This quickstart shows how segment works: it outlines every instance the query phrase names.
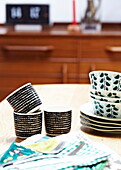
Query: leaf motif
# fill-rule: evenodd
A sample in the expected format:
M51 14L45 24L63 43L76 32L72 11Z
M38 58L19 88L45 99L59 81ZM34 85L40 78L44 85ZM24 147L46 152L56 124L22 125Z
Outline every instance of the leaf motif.
M120 76L118 75L113 78L118 79L119 79Z
M100 77L103 77L105 75L102 73L101 72Z
M104 113L104 111L100 109L100 111L99 109L100 113Z
M94 80L98 80L97 79L94 75Z
M98 83L94 82L94 85L97 86L97 84Z
M104 79L102 79L101 78L100 83L103 83L104 81Z
M98 110L97 113L98 114L100 114Z
M110 107L110 104L107 104L106 107Z
M108 95L106 96L111 97L112 95L112 93L108 93Z
M113 110L118 111L119 109L115 107L114 106Z
M92 88L95 89L95 86L93 84Z
M113 103L120 103L120 100L117 100Z
M110 81L111 79L111 78L107 76L106 79Z
M107 86L105 90L107 90L108 92L108 90Z
M98 95L97 91L96 93L95 91L95 95Z
M99 107L103 109L103 106L99 104Z
M95 104L98 102L94 101L94 105Z
M118 88L116 85L113 89L113 90L117 90Z
M115 96L115 98L121 98L119 96Z
M107 81L106 84L107 86L111 86L110 85Z
M118 115L118 113L116 112L112 112L113 115Z
M113 84L117 85L119 81L117 79Z
M111 114L107 114L107 117L111 117Z
M95 109L98 109L98 106L96 104Z
M104 87L103 83L100 87L102 90Z
M108 109L107 108L106 112L110 112L112 110Z

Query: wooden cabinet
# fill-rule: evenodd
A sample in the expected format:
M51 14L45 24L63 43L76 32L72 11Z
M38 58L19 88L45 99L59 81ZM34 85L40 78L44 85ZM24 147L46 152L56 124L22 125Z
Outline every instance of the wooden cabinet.
M80 83L89 83L89 78L88 74L90 71L97 70L103 70L116 71L121 72L121 32L101 32L103 33L92 35L82 35L81 39L79 43L78 50L79 51L78 54L80 66L79 67L80 73L79 75L80 79Z
M33 84L58 83L78 83L78 71L77 66L78 62L77 55L77 46L78 40L71 36L66 35L68 32L61 33L54 32L50 30L46 30L41 32L16 32L12 30L5 33L7 34L0 35L0 100L1 100L14 90L25 83L30 82Z
M102 32L98 34L84 34L80 32L68 32L66 27L54 27L49 29L45 29L41 32L15 32L12 28L8 28L8 32L4 34L0 34L0 100L4 99L7 95L20 86L26 83L30 82L33 84L72 83L89 83L89 78L88 73L93 70L108 70L117 71L121 72L121 32Z

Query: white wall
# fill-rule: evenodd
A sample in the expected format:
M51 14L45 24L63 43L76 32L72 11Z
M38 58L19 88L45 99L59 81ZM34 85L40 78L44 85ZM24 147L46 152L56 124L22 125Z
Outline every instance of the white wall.
M5 23L6 19L5 10L5 4L8 3L18 3L23 4L38 3L47 3L51 4L51 20L54 22L71 22L72 20L72 0L0 0L0 23ZM102 0L101 17L101 21L104 22L121 22L121 0ZM80 21L83 14L86 0L76 0L76 10L77 8L76 15L77 21Z

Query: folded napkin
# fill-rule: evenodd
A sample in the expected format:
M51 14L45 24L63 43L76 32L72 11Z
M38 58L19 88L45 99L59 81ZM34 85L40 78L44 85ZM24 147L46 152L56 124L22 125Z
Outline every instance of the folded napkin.
M25 170L23 169L36 170L36 169L43 170L59 170L70 169L95 170L103 170L106 165L111 154L111 153L104 150L96 145L91 141L86 138L81 132L70 132L70 133L51 138L49 137L44 140L42 139L46 137L41 136L37 136L37 141L36 139L35 141L36 136L32 137L34 140L28 140L28 139L21 143L22 147L26 148L33 152L32 154L36 152L31 158L30 157L25 157L25 160L19 158L19 161L13 162L13 164L8 166L4 166L4 169L10 168L14 170L14 169ZM44 146L44 149L41 147Z

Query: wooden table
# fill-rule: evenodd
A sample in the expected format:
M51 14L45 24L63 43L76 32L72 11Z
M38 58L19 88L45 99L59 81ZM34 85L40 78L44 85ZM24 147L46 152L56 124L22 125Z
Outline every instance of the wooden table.
M89 102L89 85L73 84L61 84L56 85L36 85L34 86L40 97L43 103L43 108L44 106L57 105L67 105L71 107L73 112L72 119L72 127L71 131L80 131L80 130L85 134L92 140L96 142L100 142L105 144L109 147L115 151L121 156L121 148L120 150L121 142L121 135L119 134L109 134L101 132L96 131L82 127L80 123L80 105L85 104L83 103ZM14 128L13 114L13 110L9 104L6 100L3 100L0 104L0 153L1 153L6 150L11 143L12 142L16 140L17 142L21 141L20 139L16 138ZM43 127L42 133L46 133L45 132Z

